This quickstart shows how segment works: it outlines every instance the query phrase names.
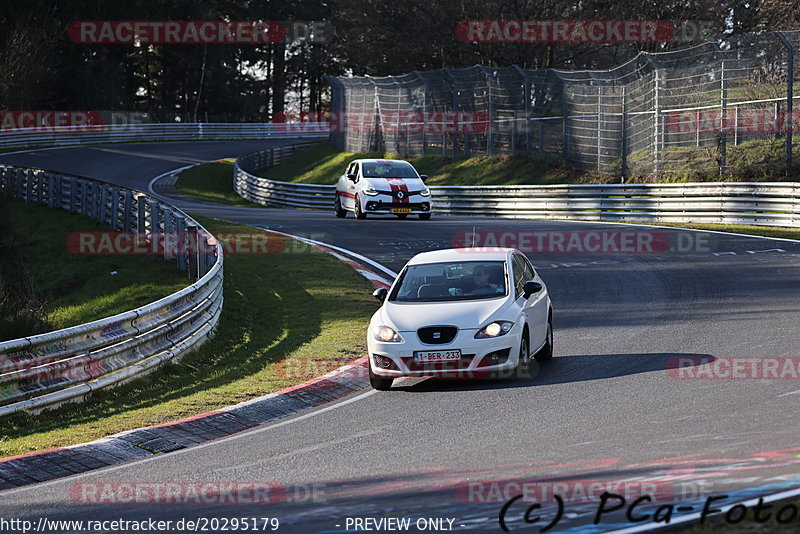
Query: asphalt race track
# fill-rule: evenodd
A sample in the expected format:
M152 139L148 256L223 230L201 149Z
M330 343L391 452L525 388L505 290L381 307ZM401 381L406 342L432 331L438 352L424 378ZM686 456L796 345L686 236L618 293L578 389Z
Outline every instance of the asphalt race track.
M646 523L629 523L622 510L602 516L598 525L592 525L597 507L586 495L608 491L628 496L628 503L645 493L658 502L636 509L644 515L660 504L681 503L699 512L706 497L728 495L719 505L800 487L800 448L796 416L800 402L800 377L783 368L796 360L777 360L782 379L696 377L691 370L667 370L677 361L731 362L730 358L770 359L799 356L800 243L689 231L590 223L434 216L430 221L383 219L336 219L331 212L239 208L173 201L188 211L312 238L360 253L396 271L416 252L450 246L464 231L555 232L636 230L653 233L664 248L654 253L586 252L528 252L548 287L555 307L555 359L542 365L532 379L481 381L406 379L381 394L366 389L328 407L208 444L66 479L0 493L0 517L102 519L278 517L281 532L346 532L347 518L409 517L453 519L452 531L499 532L498 517L505 501L525 491L542 503L540 522L527 525L523 519L528 505L517 501L507 509L507 527L513 532L537 532L556 515L555 492L564 499L564 515L551 532L602 532ZM171 143L72 148L0 156L0 162L81 174L145 191L152 177L191 163L247 153L264 146L264 142ZM273 482L286 490L276 504L171 504L85 504L75 495L90 482ZM754 360L737 360L747 369L760 363Z

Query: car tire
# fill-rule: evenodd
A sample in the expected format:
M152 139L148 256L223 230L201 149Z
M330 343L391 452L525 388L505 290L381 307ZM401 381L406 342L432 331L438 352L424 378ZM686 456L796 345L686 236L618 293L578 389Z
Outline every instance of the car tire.
M553 356L553 336L552 319L549 318L547 325L546 341L544 346L533 356L536 361L543 361L550 360Z
M387 378L378 376L373 373L371 361L368 363L369 371L369 378L371 387L376 390L381 391L385 391L389 390L393 382L394 378Z
M431 218L431 213L423 213L419 215L419 219L422 220L430 220Z
M354 210L356 219L357 219L361 220L366 219L367 215L366 213L362 211L361 204L360 205L360 200L357 195L355 198Z
M527 328L523 333L520 343L520 348L517 366L514 373L516 378L530 378L530 346Z
M335 214L337 218L342 218L346 217L347 212L342 208L341 204L340 199L337 192L337 196L334 203L334 208Z

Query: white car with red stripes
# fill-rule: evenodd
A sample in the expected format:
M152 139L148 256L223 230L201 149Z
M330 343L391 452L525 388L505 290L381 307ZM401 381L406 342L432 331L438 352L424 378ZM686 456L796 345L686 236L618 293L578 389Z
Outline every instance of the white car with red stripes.
M357 219L365 219L368 214L383 215L395 215L403 219L411 214L417 214L421 220L430 220L432 207L431 192L424 182L428 176L419 174L411 164L403 160L383 159L359 159L351 162L343 175L339 177L334 207L336 216L341 218L346 216L348 211L353 212Z

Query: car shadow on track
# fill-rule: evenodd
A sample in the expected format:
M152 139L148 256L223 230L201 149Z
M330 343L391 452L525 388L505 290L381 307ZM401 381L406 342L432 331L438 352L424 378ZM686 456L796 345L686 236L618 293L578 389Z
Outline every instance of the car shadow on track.
M549 361L531 363L529 377L523 378L470 379L432 378L406 386L398 385L391 389L396 390L414 392L454 391L516 388L558 384L605 379L636 374L660 371L670 375L682 373L681 369L685 369L714 362L717 358L709 354L687 353L632 353L620 354L579 355L556 357Z

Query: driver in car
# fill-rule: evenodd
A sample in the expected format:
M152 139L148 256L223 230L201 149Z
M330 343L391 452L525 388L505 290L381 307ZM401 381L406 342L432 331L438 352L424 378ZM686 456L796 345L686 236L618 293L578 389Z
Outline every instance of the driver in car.
M496 293L502 289L498 284L490 282L490 275L487 268L479 265L473 271L472 276L474 287L468 294L473 295Z

